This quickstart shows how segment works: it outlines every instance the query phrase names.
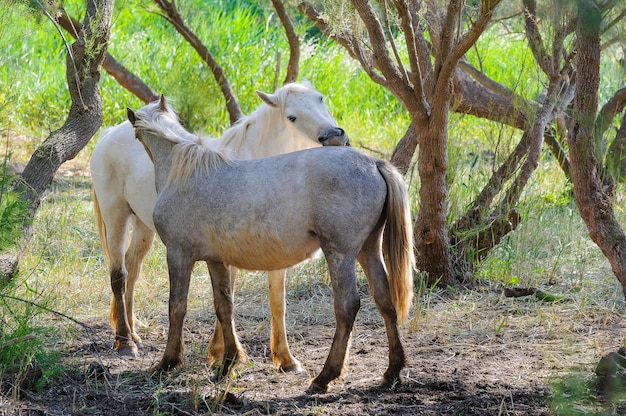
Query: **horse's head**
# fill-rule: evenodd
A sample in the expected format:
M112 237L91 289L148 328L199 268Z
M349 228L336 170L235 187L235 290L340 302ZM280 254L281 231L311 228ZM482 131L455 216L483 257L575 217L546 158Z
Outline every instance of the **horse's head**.
M161 95L159 99L148 104L135 112L127 107L127 116L135 131L135 136L143 145L152 160L152 155L150 150L146 143L146 139L148 135L157 137L163 140L171 142L172 145L184 142L191 142L198 144L200 140L197 136L187 131L181 124L176 112L168 103L164 95Z
M339 127L325 104L323 95L314 89L309 82L288 84L279 89L273 94L269 94L257 91L257 95L269 106L281 110L281 116L286 125L294 127L309 139L325 146L329 145L338 146L349 145L349 140L343 129Z

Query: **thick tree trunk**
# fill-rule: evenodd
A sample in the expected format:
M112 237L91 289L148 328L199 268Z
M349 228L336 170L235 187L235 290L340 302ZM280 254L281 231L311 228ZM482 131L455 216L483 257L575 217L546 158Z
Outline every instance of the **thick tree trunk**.
M42 193L48 188L61 164L74 158L77 154L89 141L101 126L103 118L99 85L102 65L109 37L109 32L114 0L88 0L84 26L77 41L72 44L70 53L66 59L66 76L72 102L67 120L61 128L53 132L32 155L20 178L13 187L28 204L29 210L23 229L24 235L15 248L0 254L0 262L3 274L0 278L4 281L11 280L18 269L20 258L32 235L32 221L39 207Z
M626 297L626 237L614 215L612 204L612 184L600 182L599 162L596 158L596 139L594 135L594 120L596 115L598 98L600 58L601 49L599 32L601 24L601 14L592 0L578 0L577 43L577 61L578 77L576 94L574 100L574 116L568 137L571 162L571 169L574 192L580 213L587 226L590 236L610 262L613 272L621 284Z
M414 227L414 237L416 249L416 265L418 269L427 273L427 283L429 287L436 284L447 285L455 285L456 283L452 268L450 246L448 235L446 218L447 212L447 190L445 181L448 163L447 158L447 142L448 106L442 106L435 109L429 120L429 124L421 142L418 158L418 170L420 178L420 209Z

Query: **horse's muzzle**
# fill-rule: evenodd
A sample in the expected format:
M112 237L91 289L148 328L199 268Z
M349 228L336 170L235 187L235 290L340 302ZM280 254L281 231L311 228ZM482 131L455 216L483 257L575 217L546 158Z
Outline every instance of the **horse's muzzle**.
M350 146L349 138L348 137L343 129L339 127L326 131L325 135L319 137L318 139L320 143L324 146Z

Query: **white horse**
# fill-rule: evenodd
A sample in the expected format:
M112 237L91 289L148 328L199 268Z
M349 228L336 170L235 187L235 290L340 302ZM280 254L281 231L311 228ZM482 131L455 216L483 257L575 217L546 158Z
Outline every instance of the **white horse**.
M355 272L356 262L360 263L367 278L375 303L384 320L389 347L388 366L383 377L386 386L399 381L405 358L397 324L406 320L413 299L413 234L408 193L403 178L391 164L349 148L312 149L248 161L234 160L223 153L200 146L200 140L182 127L162 96L159 102L152 103L135 113L128 109L128 116L139 139L154 162L157 199L153 214L154 224L166 248L170 283L168 341L163 357L154 370L166 370L183 362L183 330L191 272L197 260L206 262L211 277L216 315L222 326L225 352L217 373L218 380L224 378L243 353L234 329L232 288L228 265L255 270L271 270L289 267L302 261L321 248L326 258L334 295L334 307L337 324L331 348L322 370L311 382L309 392L326 391L329 383L340 375L345 363L349 340L360 304Z
M141 264L154 239L155 231L152 215L157 196L155 186L154 167L143 147L135 138L134 127L127 121L105 131L94 149L90 162L93 185L94 209L103 250L108 259L112 293L110 320L115 332L115 348L120 355L136 356L142 340L137 333L133 304L135 284L140 274ZM349 139L339 127L324 103L323 96L308 83L285 85L273 94L257 93L264 103L249 116L243 118L225 132L220 139L202 139L202 146L213 149L223 149L239 159L253 159L325 145L346 145ZM286 339L284 286L285 270L268 271L271 316L271 346L273 363L282 371L301 370L300 362L292 356ZM217 321L207 358L210 364L221 361L223 350L222 332ZM126 248L128 225L132 223L132 238ZM236 274L236 269L232 270L232 279Z

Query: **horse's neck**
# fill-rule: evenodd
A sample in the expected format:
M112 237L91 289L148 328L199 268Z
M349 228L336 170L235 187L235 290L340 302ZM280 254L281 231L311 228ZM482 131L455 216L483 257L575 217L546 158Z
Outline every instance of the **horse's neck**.
M270 114L266 108L263 112L257 111L244 120L227 130L221 138L210 143L209 147L216 148L220 147L229 149L237 159L252 159L276 155L319 146L315 142L309 139L295 127L286 123L283 119Z
M172 165L172 149L175 144L171 141L160 138L151 134L144 134L143 144L148 148L155 168L155 182L157 194L165 187Z

